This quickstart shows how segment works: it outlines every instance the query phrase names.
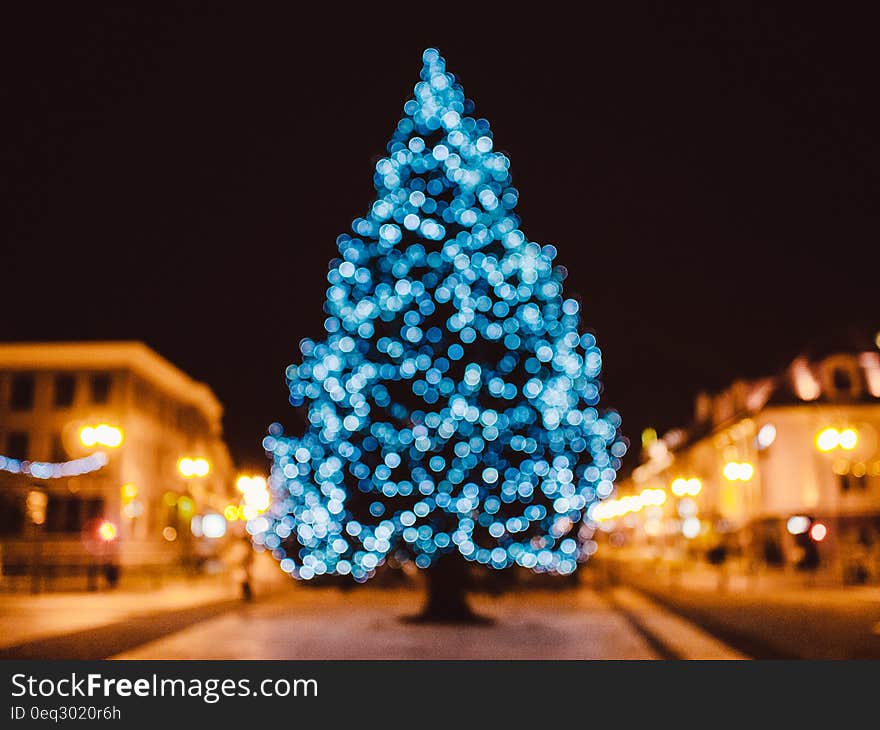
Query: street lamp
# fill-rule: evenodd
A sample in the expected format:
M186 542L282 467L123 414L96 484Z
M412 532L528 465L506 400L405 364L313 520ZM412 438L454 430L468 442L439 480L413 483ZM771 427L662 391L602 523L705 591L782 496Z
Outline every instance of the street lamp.
M26 511L32 525L32 538L31 593L39 593L39 568L41 561L42 544L40 538L40 526L45 523L48 497L45 492L38 490L30 490L26 499Z
M116 539L117 535L117 528L115 524L108 520L104 520L99 525L97 529L97 533L100 539L105 543L109 543Z
M34 525L42 525L45 521L48 498L45 492L38 490L31 490L27 496L26 502L27 514L29 518Z
M723 469L723 475L727 481L750 481L754 475L754 466L748 462L735 462L731 461L726 463Z
M104 423L96 425L87 425L82 427L79 431L79 439L83 446L90 448L97 446L102 446L110 448L118 448L122 443L124 439L124 433L121 428Z
M202 457L182 457L178 462L178 470L184 478L203 477L209 473L210 469L210 464L208 460Z
M693 477L689 478L676 478L669 487L675 496L680 497L687 495L695 496L699 494L702 488L702 483L700 479Z
M769 423L763 425L756 435L756 444L759 450L765 450L774 443L777 435L777 431L774 425Z
M143 513L143 504L137 499L139 491L137 486L132 483L125 483L120 489L123 516L132 521Z
M271 501L271 497L265 477L258 475L242 475L237 479L236 487L243 495L242 504L239 511L245 520L250 520L255 518L267 511Z
M832 427L828 427L819 432L816 437L816 446L819 451L825 453L839 448L848 451L854 450L858 443L858 432L852 428L847 428L840 430Z

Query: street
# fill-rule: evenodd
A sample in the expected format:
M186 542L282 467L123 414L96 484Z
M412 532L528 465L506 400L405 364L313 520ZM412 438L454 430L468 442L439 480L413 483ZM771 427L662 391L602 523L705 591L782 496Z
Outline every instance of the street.
M699 625L728 644L757 659L880 659L880 591L876 586L836 588L820 587L785 588L766 586L731 585L722 590L699 574L684 574L674 582L649 571L630 572L621 579L668 608Z
M495 596L477 594L469 597L475 610L493 621L486 625L422 625L401 620L418 613L424 597L418 588L384 589L368 585L344 590L269 579L258 583L256 602L243 603L234 583L218 580L171 582L157 590L131 589L91 593L6 594L0 606L0 659L545 659L821 659L880 658L880 590L874 587L806 589L732 581L721 590L709 572L694 571L670 578L647 570L629 569L607 583L592 575L579 587L562 590L526 590Z
M472 596L473 607L494 621L487 625L415 625L399 619L418 613L423 596L417 589L382 590L366 586L346 591L292 585L263 594L252 605L213 595L203 604L132 614L118 596L105 594L108 603L120 603L120 617L85 628L75 623L65 632L53 613L53 630L39 627L46 620L40 612L17 616L19 627L31 625L32 638L0 647L1 658L250 659L576 659L742 658L738 653L654 603L625 588L600 593L586 587L558 592L533 591L496 597Z
M632 622L630 610L617 605L617 598L585 589L561 593L539 592L507 595L499 598L475 597L472 603L480 613L495 620L491 625L413 625L399 619L418 612L422 596L417 591L364 589L345 592L317 589L303 589L275 596L253 606L238 609L116 656L125 659L459 659L655 659L676 651L662 643L669 638L702 648L703 633L693 628L681 635L658 637ZM722 645L715 645L709 650L715 658L733 658ZM653 610L665 614L658 606Z

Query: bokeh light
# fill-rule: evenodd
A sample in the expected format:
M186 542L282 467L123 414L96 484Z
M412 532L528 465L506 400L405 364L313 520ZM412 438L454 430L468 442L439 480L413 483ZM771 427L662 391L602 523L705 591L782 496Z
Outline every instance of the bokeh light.
M556 248L527 240L515 211L519 195L511 182L509 158L497 149L487 120L473 116L473 106L435 48L424 51L421 78L373 175L377 198L337 241L339 256L329 266L324 339L300 341L301 360L286 369L291 405L306 407L309 425L302 435L288 435L275 423L262 443L273 461L269 485L274 499L266 512L247 522L255 543L273 553L284 571L302 580L334 572L363 582L391 557L425 569L440 555L456 550L467 559L497 569L517 565L541 572L570 573L596 549L578 536L589 508L610 495L625 449L617 413L598 411L602 355L592 334L579 332L581 304L563 296L564 268L554 264ZM284 338L291 325L281 316L275 318ZM559 210L567 218L578 212Z

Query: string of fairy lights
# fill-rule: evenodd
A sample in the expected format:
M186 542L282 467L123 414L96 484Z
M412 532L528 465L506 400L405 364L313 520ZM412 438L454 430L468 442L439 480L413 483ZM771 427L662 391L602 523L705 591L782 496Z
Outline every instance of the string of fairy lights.
M255 542L272 552L286 572L302 580L333 572L365 581L389 558L426 568L441 554L456 550L467 559L498 569L517 565L537 571L571 573L591 552L588 507L609 496L625 449L617 413L599 411L601 353L592 334L579 332L580 306L575 299L562 297L566 269L555 264L556 248L528 241L514 212L519 195L511 183L509 158L497 150L488 121L472 116L473 106L435 48L424 51L421 78L374 173L375 202L337 241L340 256L329 264L324 340L301 340L301 361L286 368L291 404L308 408L308 428L300 435L287 434L275 423L262 443L273 460L270 483L274 499L268 511L247 524Z
M88 456L62 462L47 462L22 460L0 455L0 470L13 474L21 474L40 479L51 479L78 476L99 470L108 463L108 456L103 452L96 452Z

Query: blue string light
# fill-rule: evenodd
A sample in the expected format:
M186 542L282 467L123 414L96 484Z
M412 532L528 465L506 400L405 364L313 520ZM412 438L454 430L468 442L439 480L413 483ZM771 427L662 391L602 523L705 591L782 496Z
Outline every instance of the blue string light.
M307 407L309 426L302 436L285 435L279 424L273 424L262 444L273 461L270 482L274 500L268 512L247 524L255 542L272 552L285 572L304 580L323 574L348 574L361 583L391 557L426 569L441 554L457 550L466 558L497 569L518 565L537 571L571 573L595 548L583 545L594 527L585 517L591 504L610 495L625 446L620 437L618 414L598 412L601 354L593 334L578 334L579 302L563 298L564 268L553 264L557 249L529 241L520 229L507 157L496 150L488 121L471 116L474 107L436 49L425 50L420 80L374 173L375 199L366 215L353 221L352 232L337 238L339 257L329 264L324 340L301 340L301 362L286 369L291 405Z
M0 471L5 471L14 474L22 474L41 479L62 478L82 475L99 470L108 463L108 457L102 452L97 452L86 457L63 462L45 462L22 460L0 455Z

